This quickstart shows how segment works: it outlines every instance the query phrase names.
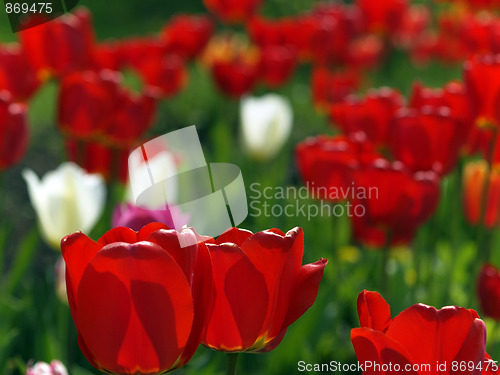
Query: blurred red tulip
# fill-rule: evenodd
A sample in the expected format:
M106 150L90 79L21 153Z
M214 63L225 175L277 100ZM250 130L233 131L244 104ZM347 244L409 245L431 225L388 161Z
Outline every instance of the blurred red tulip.
M360 10L364 25L366 31L391 35L399 29L403 20L405 15L408 11L409 6L406 0L382 0L374 2L373 0L356 0L355 4Z
M351 329L351 339L358 361L362 364L373 366L366 369L365 374L376 374L389 373L389 371L377 371L374 366L400 368L393 373L402 372L406 374L420 375L440 372L436 367L437 363L447 369L441 369L446 375L455 373L480 375L486 356L485 348L486 340L486 326L475 311L455 306L448 306L438 310L433 307L422 304L416 304L403 311L396 317L391 320L390 307L378 293L364 291L358 296L358 312L360 316L361 328ZM453 363L473 364L472 368L468 366L457 371L452 369Z
M365 140L363 135L357 134L352 134L348 136L337 136L331 137L323 136L307 139L296 146L295 154L297 166L304 182L313 198L336 202L349 198L351 194L344 198L340 192L345 192L353 189L354 173L358 169L380 157L375 151L373 145Z
M98 71L107 69L114 71L120 71L124 65L124 60L121 43L116 41L100 43L95 46L93 52L91 68L94 70Z
M54 76L59 77L63 76L69 73L89 67L91 61L94 38L90 14L88 10L81 8L73 12L36 27L24 30L19 33L22 46L30 63L36 70L38 74L38 78L43 81Z
M481 309L484 315L492 318L496 320L500 320L500 270L492 264L484 264L479 275L477 289L478 297Z
M144 37L140 38L134 38L123 40L121 43L121 55L124 67L140 70L143 64L153 60L161 60L166 54L166 47L164 41L153 37Z
M285 83L292 75L297 64L297 52L293 47L287 46L281 46L277 45L273 46L270 45L260 50L260 59L258 68L259 70L259 77L264 83L270 87L275 88Z
M463 199L465 215L468 222L473 225L480 224L490 229L496 227L500 224L500 171L498 165L490 169L489 164L485 160L469 161L464 167L463 184Z
M298 20L294 18L282 18L273 20L264 18L257 14L255 17L251 18L247 24L247 30L253 42L260 47L263 48L267 46L281 46L290 45L296 47L293 41L296 36L294 36L297 29Z
M429 219L436 209L440 197L439 178L433 171L413 173L409 172L402 164L397 162L391 163L383 159L378 159L355 172L355 186L365 194L357 194L353 204L364 206L364 215L352 215L354 236L361 242L370 246L381 247L388 245L390 239L390 245L408 244L413 238L416 231L425 221Z
M252 351L268 351L274 349L282 340L288 327L311 307L315 300L327 260L323 259L311 264L302 265L303 245L303 231L296 227L285 234L276 228L254 234L248 231L232 228L224 233L216 240L216 244L207 244L213 268L214 280L214 308L202 340L203 344L214 349L229 352Z
M117 180L125 184L128 180L128 157L133 148L125 148L111 147L99 141L86 141L74 139L66 139L65 143L68 160L75 162L89 173L99 173L108 181Z
M103 133L117 105L120 89L121 75L116 72L105 70L98 73L90 71L85 71L71 74L63 78L60 89L58 105L58 121L60 129L66 134L73 137L86 138Z
M470 96L471 103L478 126L498 126L500 119L500 55L485 55L483 56L475 56L467 60L464 65L464 77L467 90Z
M360 131L366 134L367 138L378 146L384 147L388 144L390 126L396 112L399 109L404 105L404 98L400 92L394 89L384 87L384 88L370 90L364 97L360 97L352 95L348 97L343 101L332 104L330 111L331 120L347 134L353 134Z
M222 21L228 23L243 23L256 13L258 8L263 1L264 0L203 0L203 3L208 10L213 13Z
M38 88L40 84L35 71L31 66L24 52L18 44L13 44L9 45L0 45L0 90L6 90L11 93L14 101L28 101Z
M399 46L407 49L411 47L415 42L429 27L430 22L432 18L431 13L428 7L420 4L418 5L413 5L408 8L408 11L403 14L403 17L396 33L393 37L395 43Z
M67 268L66 279L69 305L78 334L80 348L92 365L102 371L114 374L158 374L178 368L187 363L198 347L209 309L209 300L211 281L211 271L210 260L205 247L197 245L197 237L189 228L178 233L159 223L154 223L144 227L138 232L122 227L110 230L96 242L79 232L65 237L60 244ZM189 246L181 247L180 241Z
M214 80L219 89L227 95L236 98L240 97L251 92L259 77L259 52L255 47L250 45L237 37L229 35L213 38L206 49L202 61L210 68Z
M460 142L463 144L468 141L473 123L472 109L465 86L460 82L452 81L440 88L435 89L423 86L420 82L416 82L413 86L409 101L409 106L421 110L426 106L437 107L448 107L450 110L450 116L456 120L459 124L460 128L458 132L461 139Z
M339 102L358 89L361 83L361 76L358 70L350 69L349 68L343 71L331 71L323 67L315 67L312 72L311 85L312 95L315 105L321 109L325 109L335 102Z
M391 123L389 145L395 160L401 161L411 170L415 172L432 170L442 176L450 172L457 165L463 138L460 127L460 123L452 117L450 109L446 107L437 107L425 106L420 110L404 108L399 110Z
M27 148L29 132L27 121L27 108L25 104L13 103L11 94L6 91L0 91L0 171L17 164L24 156Z
M146 85L153 87L159 90L160 95L165 98L170 97L176 94L186 85L188 78L188 74L185 62L179 55L168 55L162 58L146 60L140 65L138 72Z
M214 24L208 16L196 16L185 14L180 14L171 19L163 28L161 37L165 42L165 47L168 52L179 55L187 59L194 59L204 48L213 34L214 28Z
M348 47L346 62L348 65L371 70L380 64L384 50L384 45L382 39L377 36L368 34L360 37L358 37L351 41Z
M104 131L103 136L109 144L122 148L133 147L144 133L150 128L153 123L156 108L157 98L156 93L151 93L146 90L144 93L135 95L127 91L122 91Z

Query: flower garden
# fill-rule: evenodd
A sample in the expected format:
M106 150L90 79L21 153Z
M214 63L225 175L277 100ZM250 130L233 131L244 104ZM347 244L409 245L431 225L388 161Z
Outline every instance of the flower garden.
M102 372L120 375L151 375L175 371L180 374L496 374L500 357L500 133L500 4L495 0L362 0L348 1L209 0L168 3L157 0L129 2L87 0L60 17L13 34L6 16L0 25L0 326L0 373L7 375L88 375ZM197 142L158 146L152 141L194 125L208 170L208 195L224 190L222 207L229 209L230 223L215 235L205 229L221 218L213 205L190 207L186 196L204 191L203 172L190 176ZM220 189L213 165L237 165L246 194L235 199L229 190ZM160 195L147 195L148 205L140 204L132 173L146 179L164 175ZM244 219L238 221L234 205L245 207ZM133 152L139 150L142 160L134 161Z

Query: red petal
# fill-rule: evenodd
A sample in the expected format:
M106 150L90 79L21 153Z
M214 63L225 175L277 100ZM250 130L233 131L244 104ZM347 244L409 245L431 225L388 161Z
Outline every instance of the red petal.
M113 228L104 234L97 242L101 247L118 242L123 242L131 244L138 242L138 237L137 232L129 228L123 227L117 227Z
M193 322L193 301L191 291L182 271L172 258L163 250L154 244L143 242L131 245L120 243L109 245L102 249L93 260L83 275L78 292L78 329L90 352L100 366L111 372L153 374L170 369L181 355L190 334Z
M476 363L484 358L484 341L482 337L486 334L481 331L481 325L484 329L484 324L469 311L463 308L455 307L446 307L440 310L421 304L417 304L405 310L392 320L386 334L401 344L410 354L415 363L441 363L448 362L448 366L452 366L450 362L458 358ZM463 348L471 349L465 354ZM463 374L476 372L462 372Z
M235 244L241 248L241 244L254 234L250 231L233 227L227 230L219 236L216 240L217 244L227 243L231 243Z
M204 344L217 350L230 351L241 351L250 348L257 340L262 329L264 321L267 315L269 306L269 294L264 276L256 268L241 249L234 245L225 244L219 245L206 244L209 250L212 262L214 277L215 297L213 313L209 322L204 339Z
M286 318L281 329L285 329L306 312L313 304L317 296L319 285L323 276L323 272L328 260L323 258L314 263L308 264L301 267L291 299Z
M76 308L76 301L77 291L82 277L86 268L102 247L84 234L78 231L77 233L71 234L62 239L61 246L62 254L66 264L66 279L68 300L75 323L77 325Z
M412 362L411 358L404 348L397 342L381 332L366 328L351 329L351 339L358 361L362 365L367 366L362 373L365 375L370 375L389 374L389 372L382 372L374 366L390 365L394 368L398 364L401 370L390 373L392 374L401 373L419 375L414 371L402 371L409 365L416 364L420 365L420 362ZM368 367L370 363L372 367Z
M357 309L361 327L365 327L384 332L386 331L391 320L390 306L379 293L365 290L359 294L357 301Z

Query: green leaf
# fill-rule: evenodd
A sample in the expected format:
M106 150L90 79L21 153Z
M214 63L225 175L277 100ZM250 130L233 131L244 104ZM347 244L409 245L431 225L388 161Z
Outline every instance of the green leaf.
M6 280L6 292L10 294L13 292L25 274L31 264L39 242L39 237L37 228L35 226L29 233L21 243L12 265L12 266Z

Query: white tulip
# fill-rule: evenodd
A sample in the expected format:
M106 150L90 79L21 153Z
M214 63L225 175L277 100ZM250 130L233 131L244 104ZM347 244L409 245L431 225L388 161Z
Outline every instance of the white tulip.
M279 151L287 140L291 132L293 117L291 106L288 100L276 94L267 94L259 98L255 97L246 97L241 100L241 122L244 146L248 154L256 159L267 160L275 156Z
M104 179L99 174L89 174L74 163L68 162L61 164L56 170L48 172L41 181L32 170L23 170L23 176L28 186L28 192L39 222L43 235L50 246L56 249L60 249L60 240L70 233L77 231L88 232L93 228L103 211L105 202L106 190Z

